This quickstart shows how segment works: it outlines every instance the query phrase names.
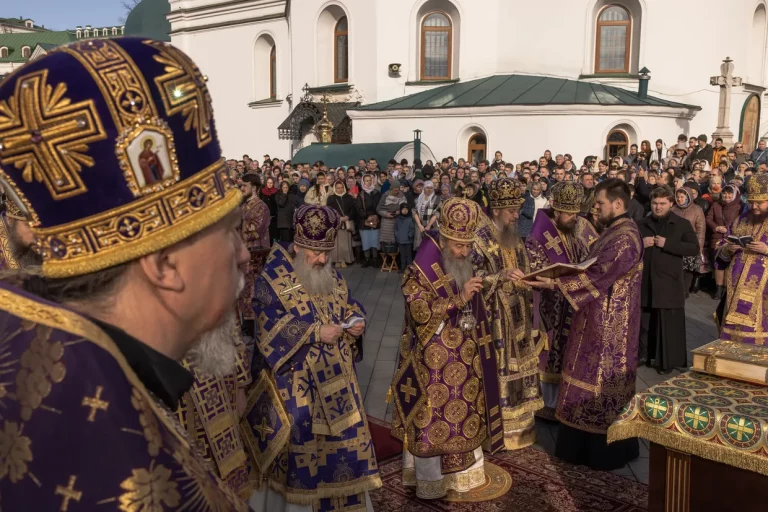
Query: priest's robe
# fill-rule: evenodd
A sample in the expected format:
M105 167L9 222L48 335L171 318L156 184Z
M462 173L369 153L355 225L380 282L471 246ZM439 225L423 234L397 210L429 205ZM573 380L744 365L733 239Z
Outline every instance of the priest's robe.
M512 281L503 282L500 273L506 269L520 269L525 275L531 271L526 250L520 238L515 248L503 248L498 241L498 230L492 222L486 217L477 231L472 254L473 263L484 278L483 298L492 318L492 343L489 354L493 359L496 366L496 372L483 372L484 387L494 386L498 388L498 392L486 390L486 410L490 409L497 405L501 408L503 440L487 443L488 452L494 453L500 449L515 450L532 445L536 442L534 413L544 406L539 383L538 366L538 357L545 344L546 334L532 328L532 293L530 287L516 284ZM498 395L498 403L493 401Z
M442 498L450 490L466 492L485 483L482 444L487 436L487 412L482 378L485 371L495 374L495 361L489 358L482 360L478 352L478 343L491 344L490 323L486 317L482 299L478 294L469 303L469 311L476 321L475 327L467 331L461 330L460 321L464 307L455 281L446 275L441 264L441 252L434 233L426 233L414 262L405 270L402 287L406 310L398 363L390 391L394 401L392 435L404 443L403 469L403 484L416 487L417 496L424 499ZM499 407L493 411L497 423L494 435L502 439Z
M549 419L555 419L555 410L562 371L563 359L573 315L573 309L559 290L542 290L534 292L534 314L533 327L546 332L548 344L540 354L539 367L542 392L545 408L537 414ZM587 259L590 248L598 238L598 234L586 219L578 217L576 227L572 233L568 234L561 232L545 210L538 210L530 235L526 239L525 243L532 272L557 263L579 263Z
M182 363L194 376L193 386L181 399L176 414L181 425L195 442L200 453L223 481L245 502L250 497L252 489L246 455L240 432L238 406L238 394L244 391L251 383L250 362L246 360L245 346L239 340L237 344L238 352L236 366L231 374L223 377L212 376L204 374L187 358ZM232 335L240 338L239 330Z
M727 292L724 308L724 317L721 322L720 339L737 341L750 344L761 345L768 344L768 257L740 247L733 255L727 253L724 239L717 251L716 262L717 268L726 270L726 286ZM748 211L732 223L726 236L752 236L754 240L768 244L768 222L764 222L759 225L751 225Z
M270 250L271 241L269 237L270 213L268 205L258 197L258 194L254 192L253 196L246 201L242 207L243 220L241 226L241 235L244 243L250 254L250 259L245 268L245 286L238 300L238 309L242 320L246 322L246 330L248 335L252 337L255 314L252 308L253 293L255 280L259 277Z
M5 216L0 213L0 270L11 270L20 268L19 264L14 257L9 232L9 228Z
M340 325L354 316L365 318L365 312L360 304L351 297L344 278L335 271L335 288L332 295L318 297L309 295L302 286L294 270L292 255L280 244L275 244L255 285L253 307L257 313L255 345L252 366L253 384L247 398L246 412L241 424L246 446L252 457L258 479L290 504L310 505L317 511L343 510L349 512L366 509L366 492L382 486L354 365L357 353L356 340L347 334L335 345L319 343L319 328L324 324ZM269 491L262 484L260 491L249 501L253 509L275 511L274 505L265 505L270 499Z
M140 380L113 339L87 318L63 307L0 283L0 435L0 493L3 510L24 511L89 510L154 510L246 511L246 505L209 471L166 405L151 394Z
M597 469L614 469L622 466L638 452L637 438L606 446L605 442L607 429L634 395L638 356L643 245L637 224L625 215L616 218L603 232L588 256L597 258L596 262L583 273L556 279L556 284L574 311L564 359L562 379L558 396L556 417L562 423L557 440L555 455L569 462L588 465Z

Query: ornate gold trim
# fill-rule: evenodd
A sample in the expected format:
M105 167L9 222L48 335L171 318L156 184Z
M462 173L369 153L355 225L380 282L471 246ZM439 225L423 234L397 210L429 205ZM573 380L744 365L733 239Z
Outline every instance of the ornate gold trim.
M10 237L8 231L8 227L5 220L0 215L0 268L2 268L2 263L4 262L8 269L18 269L20 266L13 256L13 252L11 246Z
M160 192L111 210L63 225L50 228L33 228L33 232L39 241L43 257L43 273L46 277L61 278L91 273L127 262L175 244L216 223L241 204L241 192L219 172L225 167L222 159L202 171ZM193 194L203 194L201 199Z
M643 422L630 420L612 425L608 430L607 441L609 443L635 437L641 437L650 441L675 450L709 460L725 464L768 476L768 458L759 454L746 452L730 447L693 438Z

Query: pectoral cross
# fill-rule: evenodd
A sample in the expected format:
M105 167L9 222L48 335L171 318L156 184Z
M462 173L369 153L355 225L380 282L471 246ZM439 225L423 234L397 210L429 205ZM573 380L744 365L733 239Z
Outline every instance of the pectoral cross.
M733 134L729 127L732 87L742 85L742 77L733 77L733 72L735 67L730 57L726 57L721 66L721 75L709 78L711 85L720 87L719 106L717 128L712 138L719 137L723 139L723 143L727 147L733 143Z
M262 421L260 425L259 424L255 424L252 426L253 430L257 432L260 437L262 442L264 442L267 436L275 432L275 430L268 425L266 417L262 417Z
M559 236L554 237L548 232L544 232L544 237L548 240L544 247L548 250L554 250L558 256L563 254L562 250L560 247L561 240Z
M77 477L70 474L67 487L58 485L55 490L55 495L59 495L63 497L63 501L59 510L62 512L67 512L70 499L79 503L82 496L82 491L76 491L74 487Z
M289 295L293 295L294 292L303 286L299 283L295 283L291 280L290 276L284 276L283 282L284 288L278 293L282 296Z
M486 329L484 324L481 324L481 331L483 335L478 341L482 351L483 347L485 350L485 359L489 359L491 355L490 352L491 336L490 332L486 334Z
M48 73L46 69L22 77L16 84L14 96L15 100L0 108L0 156L7 169L20 169L23 180L28 183L34 181L43 182L55 201L88 192L79 174L83 166L92 167L96 162L88 154L89 144L107 139L93 100L72 103L66 96L67 88L66 83L60 83L54 87L47 83Z
M91 409L89 416L87 417L87 421L94 422L98 410L106 411L109 405L109 402L101 400L101 395L103 391L103 386L97 386L95 396L93 397L84 397L82 400L81 406L85 406Z
M405 402L410 404L410 397L416 397L417 391L412 385L412 378L408 377L405 385L401 383L400 390L405 396Z

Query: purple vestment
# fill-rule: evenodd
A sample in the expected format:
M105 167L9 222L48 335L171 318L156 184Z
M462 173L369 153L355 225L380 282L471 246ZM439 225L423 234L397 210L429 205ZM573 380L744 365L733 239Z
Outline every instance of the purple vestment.
M729 259L726 254L724 237L718 251L716 264L719 269L726 269L726 278L727 294L720 338L752 344L763 345L768 341L768 274L768 260L765 256L746 249L739 249ZM768 243L768 221L755 226L751 223L748 211L732 223L726 236L751 236L754 241Z
M608 226L593 246L589 256L597 258L596 262L583 273L556 279L557 284L574 311L565 353L562 378L558 396L556 416L563 423L584 431L604 434L617 415L634 395L638 353L643 244L639 231L634 221L626 217L621 217Z

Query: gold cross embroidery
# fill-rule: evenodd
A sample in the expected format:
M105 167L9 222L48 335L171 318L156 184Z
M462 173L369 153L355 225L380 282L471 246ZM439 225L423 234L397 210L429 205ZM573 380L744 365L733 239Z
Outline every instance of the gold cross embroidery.
M267 436L275 432L275 430L268 425L266 417L262 417L262 421L260 425L255 423L252 428L258 433L260 437L262 442L264 442Z
M94 423L96 414L100 410L106 411L110 402L101 400L101 395L103 391L103 386L97 386L95 396L93 397L84 397L82 400L81 406L89 407L91 410L87 420Z
M481 348L481 349L485 348L485 358L489 359L491 355L490 352L491 336L490 332L486 333L486 329L485 324L481 324L481 332L483 336L479 338L478 342Z
M134 219L124 218L120 224L118 229L120 233L129 238L134 237L138 233L138 229L140 226L139 222Z
M294 283L289 275L283 278L283 282L284 288L278 294L282 296L289 295L293 296L295 291L300 289L302 286L299 282Z
M0 103L0 158L8 169L11 165L22 171L22 179L30 184L33 180L44 183L53 199L60 200L87 192L87 188L79 176L83 166L92 167L96 162L88 154L89 144L106 139L106 135L93 100L72 104L70 99L65 97L67 89L66 83L59 83L55 88L47 83L48 70L42 70L18 79L13 97Z
M442 269L438 263L432 263L432 269L438 279L432 283L435 289L443 288L450 294L452 294L452 289L450 288L451 278L445 275Z
M661 403L659 399L655 399L649 406L651 410L651 416L655 418L659 418L663 416L667 411L667 407Z
M197 135L198 147L202 148L212 140L210 124L212 119L211 97L205 83L206 79L188 57L171 45L154 41L148 41L144 43L156 48L160 53L153 58L164 66L165 74L154 79L161 92L162 98L168 117L181 112L185 117L184 129L188 131L194 127Z
M754 429L745 425L745 418L739 418L738 423L734 422L729 425L730 429L735 430L738 442L743 440L742 434L754 434Z
M498 256L499 251L500 247L499 245L492 241L491 241L488 246L488 252L494 256Z
M698 428L698 425L706 420L707 420L707 416L703 414L700 407L696 407L693 411L689 410L685 412L685 417L693 422L693 428Z
M63 501L59 510L62 512L67 512L70 499L79 503L82 496L82 491L75 491L75 485L77 477L73 475L69 476L68 484L66 487L58 485L55 490L55 495L59 495L63 497Z
M401 384L400 390L405 396L405 402L410 403L411 397L416 397L417 391L412 385L412 379L409 377L406 382L406 384Z
M553 238L549 232L544 232L544 237L548 240L544 247L548 250L554 250L557 255L562 255L563 253L560 247L561 240L559 236Z

